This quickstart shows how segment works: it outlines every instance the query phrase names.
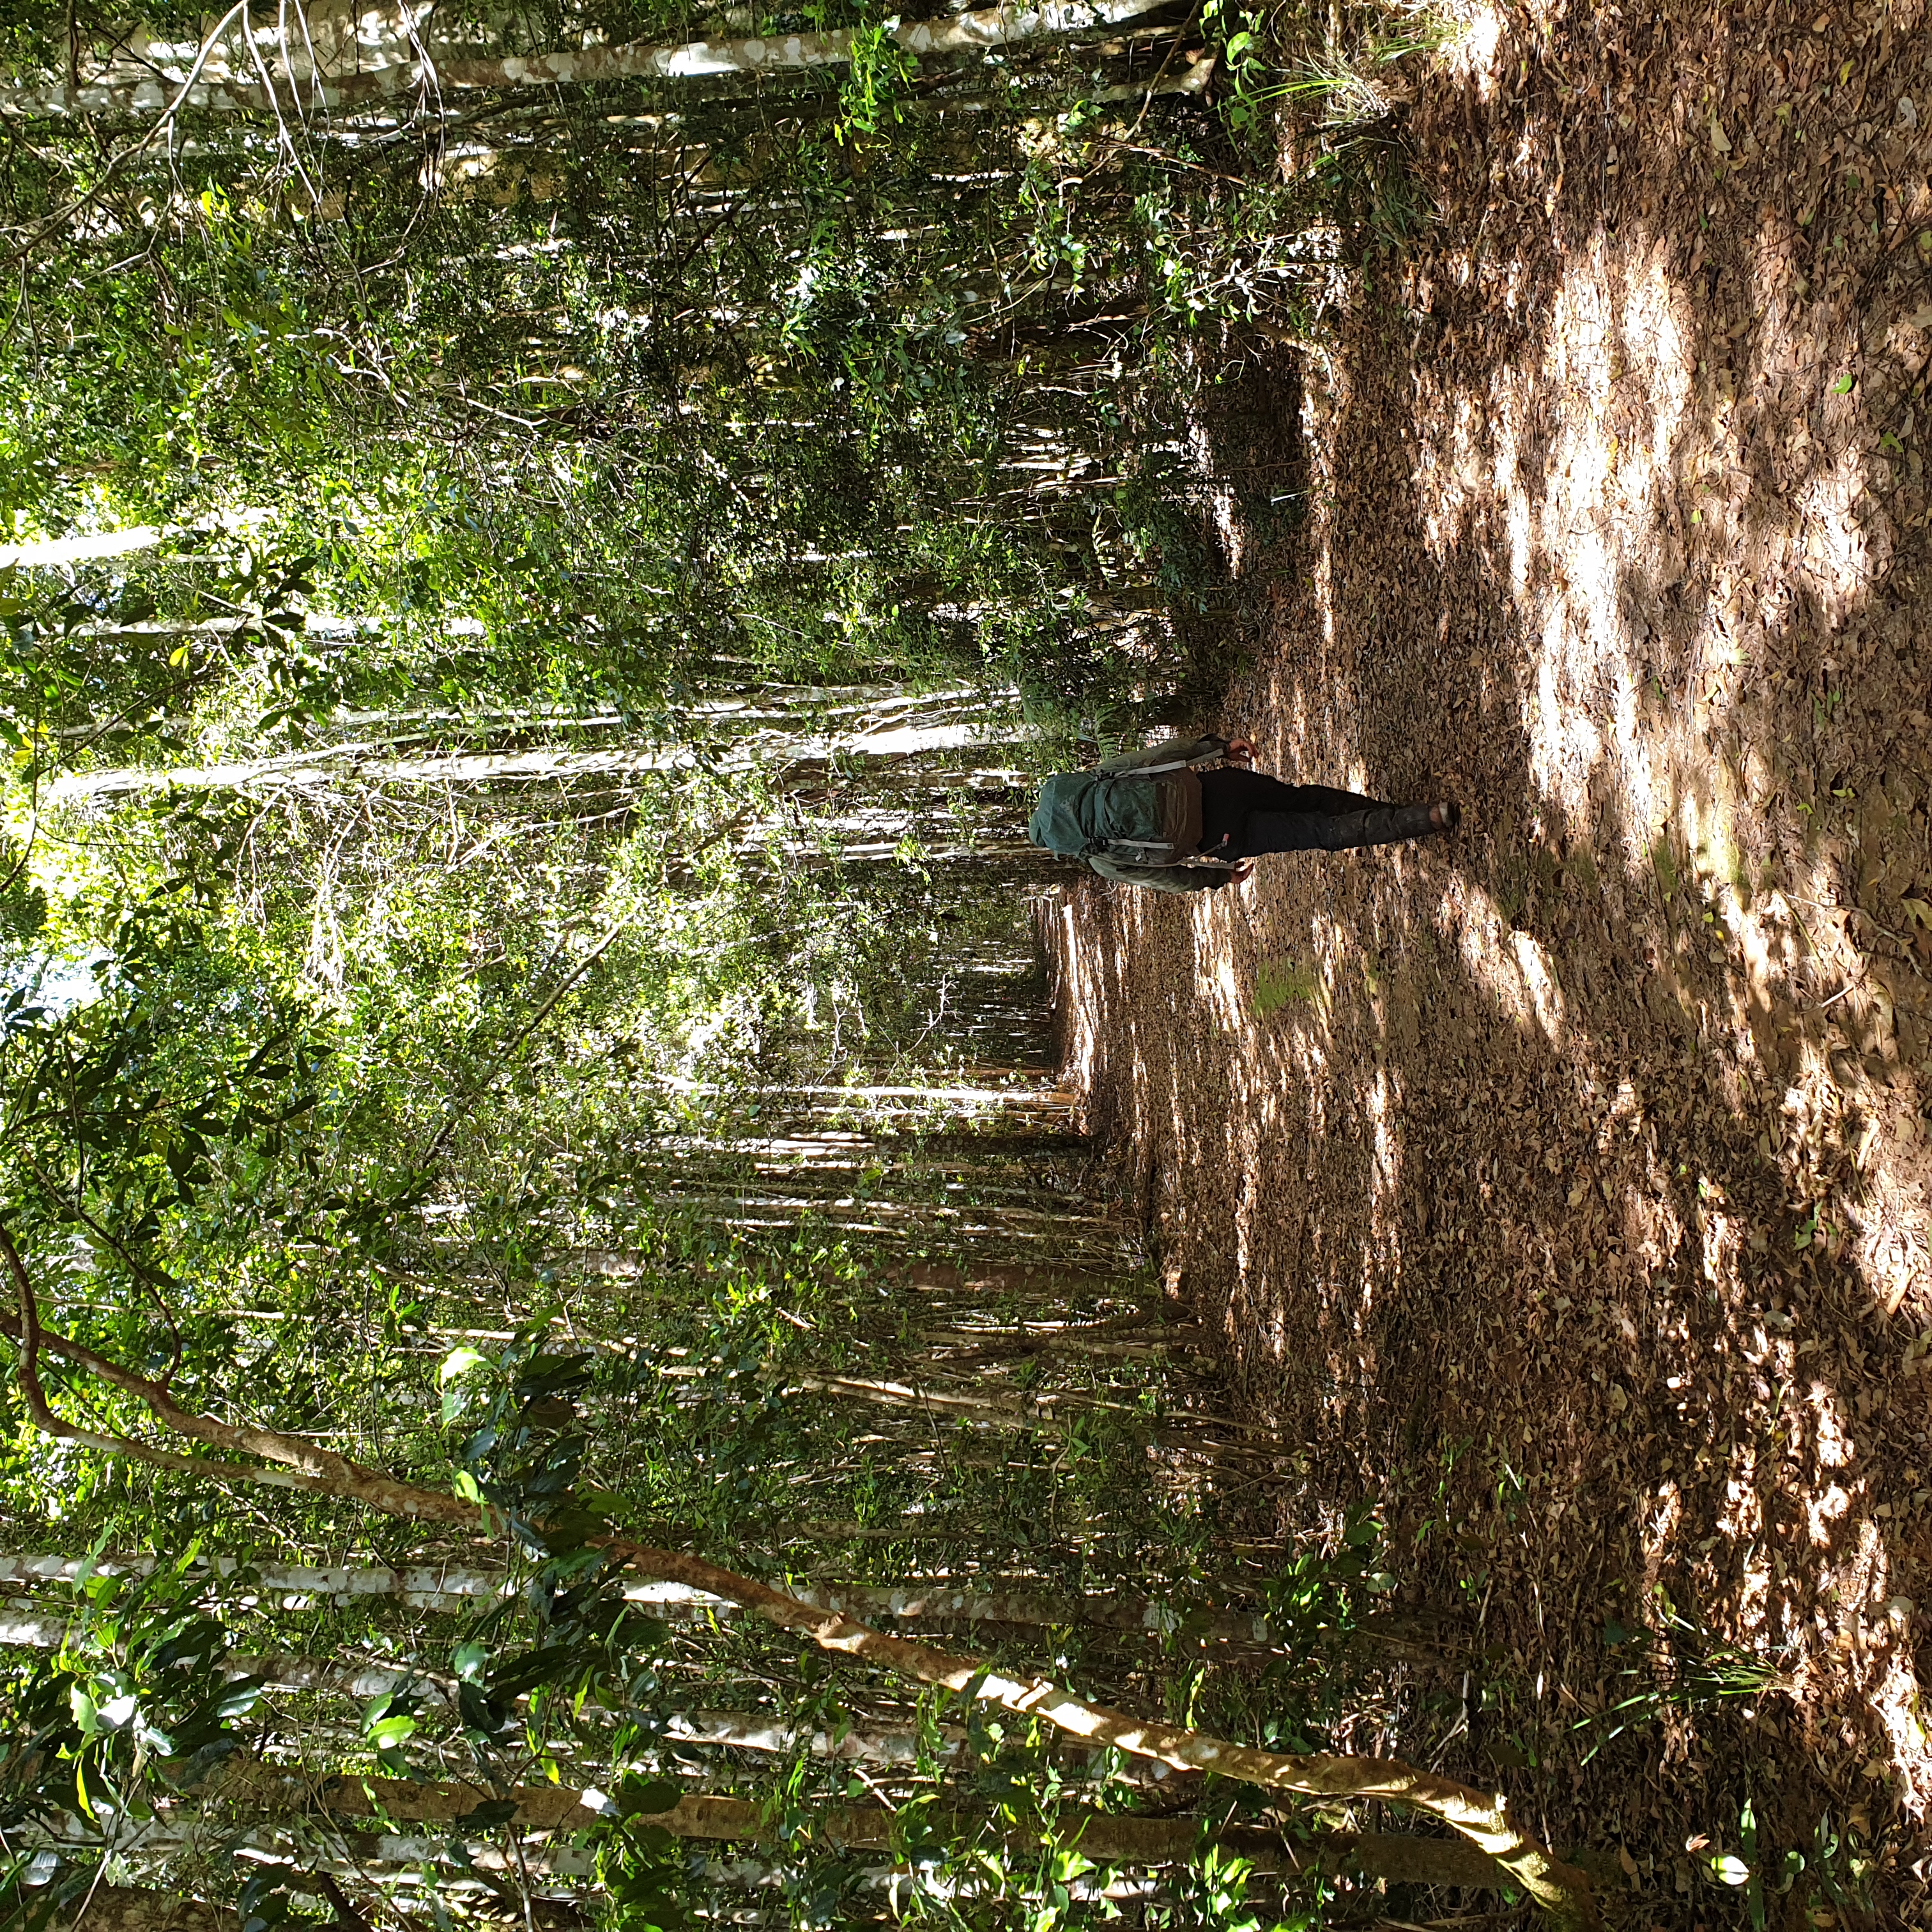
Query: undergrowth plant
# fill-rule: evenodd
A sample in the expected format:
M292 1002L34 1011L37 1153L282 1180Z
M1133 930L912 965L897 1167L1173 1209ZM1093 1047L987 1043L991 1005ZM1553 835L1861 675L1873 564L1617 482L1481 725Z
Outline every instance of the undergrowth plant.
M1651 1724L1667 1708L1690 1712L1713 1708L1729 1700L1761 1698L1790 1688L1790 1680L1766 1660L1726 1644L1677 1610L1660 1589L1657 1592L1660 1628L1628 1628L1613 1618L1604 1624L1605 1648L1626 1657L1611 1680L1624 1691L1572 1727L1592 1739L1585 1764L1624 1732Z

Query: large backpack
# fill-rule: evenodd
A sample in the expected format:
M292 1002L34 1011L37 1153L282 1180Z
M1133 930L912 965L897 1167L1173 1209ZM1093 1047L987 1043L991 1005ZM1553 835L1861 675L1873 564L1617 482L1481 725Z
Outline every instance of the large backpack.
M1164 781L1160 776L1079 772L1055 775L1046 780L1028 829L1031 842L1066 858L1084 859L1114 846L1131 847L1156 863L1168 853L1162 792Z
M1065 858L1084 860L1110 850L1126 862L1158 865L1179 856L1172 844L1166 791L1180 772L1220 760L1228 741L1216 736L1174 741L1143 752L1124 754L1107 761L1097 772L1054 774L1046 780L1028 827L1030 842Z

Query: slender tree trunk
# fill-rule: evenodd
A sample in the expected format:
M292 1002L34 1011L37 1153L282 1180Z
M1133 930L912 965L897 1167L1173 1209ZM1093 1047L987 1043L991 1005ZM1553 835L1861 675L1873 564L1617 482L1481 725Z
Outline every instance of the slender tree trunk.
M1063 1814L1054 1824L1056 1840L1101 1864L1154 1865L1189 1862L1206 1843L1220 1843L1254 1859L1262 1870L1297 1870L1307 1864L1372 1864L1378 1874L1404 1882L1496 1888L1510 1881L1493 1861L1455 1840L1340 1832L1317 1840L1306 1850L1285 1843L1280 1832L1182 1817L1153 1817L1079 1810ZM454 1825L498 1795L480 1786L362 1778L326 1780L317 1792L310 1782L252 1766L214 1785L210 1792L226 1804L278 1811L302 1808L315 1793L326 1812L341 1820L382 1816L399 1823ZM700 1792L686 1796L649 1820L677 1838L723 1842L767 1843L778 1834L758 1802ZM526 1830L568 1832L593 1826L610 1802L563 1786L520 1786L508 1794L518 1808L512 1822ZM898 1814L880 1806L838 1806L816 1812L811 1826L815 1842L844 1850L892 1852ZM941 1836L964 1838L988 1826L988 1814L964 1810L927 1815ZM994 1830L992 1837L1026 1844L1027 1836Z
M1188 1862L1209 1844L1238 1852L1262 1872L1338 1871L1392 1883L1493 1889L1508 1881L1493 1862L1455 1840L1385 1834L1328 1833L1302 1846L1262 1829L1229 1826L1204 1829L1201 1821L1080 1811L1058 1822L1056 1840L1102 1865L1157 1866ZM232 1910L157 1889L100 1884L52 1919L54 1932L238 1932L239 1919ZM762 1844L772 1838L759 1804L730 1797L690 1796L648 1822L686 1840ZM428 1786L376 1779L365 1781L395 1822L452 1824L495 1795L478 1787ZM820 1814L814 1822L814 1840L829 1847L892 1853L896 1814L880 1808L842 1807ZM547 1788L542 1792L520 1791L517 1825L528 1830L592 1825L598 1815L576 1804L577 1793ZM373 1817L372 1804L331 1793L320 1804L324 1814L342 1820ZM984 1823L977 1814L927 1814L924 1822L941 1832L964 1835ZM555 1899L532 1901L537 1923L551 1925L570 1918ZM143 1849L153 1853L172 1849L177 1837L164 1828L143 1833ZM307 1788L287 1792L288 1809L308 1809ZM400 1849L378 1839L368 1850ZM1025 1847L1035 1841L995 1833ZM532 1870L555 1862L531 1859Z
M1102 1864L1149 1867L1189 1862L1210 1844L1240 1852L1264 1872L1339 1870L1393 1882L1495 1889L1508 1881L1496 1862L1456 1840L1333 1831L1304 1845L1288 1842L1276 1831L1190 1817L1146 1816L1081 1810L1060 1813L1054 1824L1055 1841ZM221 1779L208 1790L232 1816L254 1811L268 1819L318 1813L339 1822L367 1820L460 1828L470 1814L499 1795L482 1786L356 1778L312 1782L254 1766ZM85 1922L137 1932L234 1932L233 1915L195 1900L136 1886L96 1886ZM728 1796L692 1792L648 1821L676 1837L693 1840L758 1844L777 1835L760 1803ZM557 1786L520 1786L509 1794L518 1808L508 1822L524 1831L553 1832L589 1829L604 1814L609 1800ZM820 1811L812 1822L814 1842L846 1851L895 1852L898 1814L885 1808L843 1806ZM954 1840L986 1834L990 1821L984 1812L924 1814L922 1823ZM143 1855L166 1854L193 1830L161 1826L141 1834ZM992 1829L994 1839L1024 1846L1035 1842L1030 1834ZM53 1923L63 1928L79 1924L78 1902ZM398 1847L376 1842L376 1856Z
M441 753L412 758L386 755L389 747L376 741L360 741L203 766L130 767L64 774L50 788L49 802L142 794L157 790L336 790L348 782L363 785L469 785L580 782L586 779L640 780L659 774L688 773L694 767L690 754L667 749L578 750L554 747L520 751ZM749 744L725 761L722 769L749 770L773 752L785 752L774 760L784 772L815 764L830 755L907 758L968 748L981 749L997 741L980 723L897 727L812 746L800 740L794 748Z
M64 566L75 562L122 555L158 545L165 533L160 527L142 526L104 534L20 544L0 544L0 568Z
M519 92L638 79L680 80L757 76L844 64L851 59L854 34L847 28L669 44L644 42L508 57L430 56L416 35L351 36L334 61L254 28L238 7L203 37L197 60L167 62L142 32L139 58L124 58L82 78L0 93L0 113L25 118L82 112L134 119L177 111L278 113L296 119L313 110L343 110L409 98L422 89ZM1172 0L1040 0L895 25L890 37L915 58L979 53L1028 41L1070 39L1158 12Z
M1022 1628L1070 1624L1158 1638L1181 1631L1198 1640L1277 1648L1280 1640L1262 1615L1230 1612L1190 1613L1174 1603L1130 1597L1056 1597L1022 1589L970 1588L916 1580L890 1586L826 1582L794 1585L794 1596L808 1606L920 1627L981 1623ZM422 1565L400 1570L377 1566L328 1568L263 1564L249 1569L248 1588L349 1601L392 1597L412 1609L449 1612L474 1610L480 1602L509 1598L519 1587L502 1572ZM0 1555L0 1585L70 1584L87 1566L91 1574L147 1576L159 1565L154 1557L106 1558L91 1564L56 1556ZM676 1584L640 1582L626 1586L624 1598L659 1615L731 1613L738 1606L709 1592ZM52 1612L0 1612L0 1641L51 1644L68 1626L68 1618ZM1454 1648L1454 1631L1430 1644L1428 1622L1394 1616L1367 1619L1366 1634L1430 1648L1437 1655ZM221 1559L208 1576L209 1586L236 1569L231 1559Z
M1030 1432L1056 1439L1066 1434L1070 1416L1106 1413L1138 1418L1144 1413L1130 1403L1110 1401L1075 1390L1006 1398L871 1378L798 1372L785 1378L796 1389L844 1396L892 1409L956 1418L994 1429ZM1146 1439L1172 1448L1229 1456L1265 1456L1278 1438L1274 1432L1207 1415L1192 1417L1183 1412L1146 1427ZM1222 1439L1228 1434L1253 1438L1247 1441Z

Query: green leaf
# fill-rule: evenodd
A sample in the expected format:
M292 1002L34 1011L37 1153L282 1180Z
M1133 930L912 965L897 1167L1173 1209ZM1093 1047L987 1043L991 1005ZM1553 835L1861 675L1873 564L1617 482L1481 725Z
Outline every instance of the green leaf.
M621 1814L628 1820L636 1816L661 1814L675 1808L682 1795L676 1784L663 1778L643 1779L628 1775L620 1781L615 1795Z
M476 1349L465 1346L454 1348L439 1366L438 1381L443 1390L441 1404L441 1419L446 1424L452 1421L462 1412L469 1397L461 1384L478 1369L490 1367L488 1359Z
M1711 1858L1709 1864L1712 1876L1718 1882L1734 1887L1742 1887L1748 1882L1750 1876L1750 1868L1742 1859L1732 1854L1724 1854Z
M96 1798L111 1798L114 1796L112 1786L106 1784L92 1766L88 1756L83 1755L76 1762L76 1794L80 1809L91 1820L98 1822L95 1805Z
M452 1822L455 1825L478 1832L490 1831L513 1821L518 1808L514 1799L484 1800Z
M379 1750L391 1750L415 1735L418 1727L416 1719L405 1714L380 1718L368 1727L368 1736Z
M484 1695L477 1685L465 1680L458 1683L458 1711L462 1723L467 1730L481 1734L485 1739L495 1738L509 1725L512 1714L501 1702Z
M212 1707L215 1715L221 1719L233 1719L248 1715L260 1702L265 1685L261 1678L242 1678L229 1687L215 1700Z
M1848 370L1830 386L1830 393L1835 394L1844 394L1850 392L1855 386L1855 376Z

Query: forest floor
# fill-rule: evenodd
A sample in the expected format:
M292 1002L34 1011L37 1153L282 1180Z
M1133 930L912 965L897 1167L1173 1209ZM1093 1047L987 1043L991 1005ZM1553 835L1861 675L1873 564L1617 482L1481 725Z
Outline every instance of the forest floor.
M1419 89L1408 125L1437 219L1418 248L1370 275L1328 358L1283 359L1271 383L1314 507L1294 537L1265 545L1228 520L1228 564L1264 610L1262 646L1214 724L1256 738L1264 768L1399 800L1453 796L1467 813L1459 836L1411 848L1265 861L1252 884L1190 902L1081 884L1046 908L1073 1083L1091 1129L1116 1137L1177 1290L1221 1328L1240 1399L1298 1445L1280 1525L1303 1534L1364 1496L1382 1505L1405 1593L1479 1624L1493 1694L1444 1753L1443 1768L1516 1790L1558 1843L1594 1846L1633 1924L1748 1923L1749 1902L1709 1876L1714 1854L1808 1861L1769 1923L1928 1923L1932 1659L1932 569L1924 468L1932 339L1932 26L1923 0L1808 0L1805 8L1665 6L1494 16ZM1679 1694L1606 1746L1592 1714L1653 1676L1625 1633L1670 1633ZM1761 1659L1755 1694L1722 1697L1685 1660Z

